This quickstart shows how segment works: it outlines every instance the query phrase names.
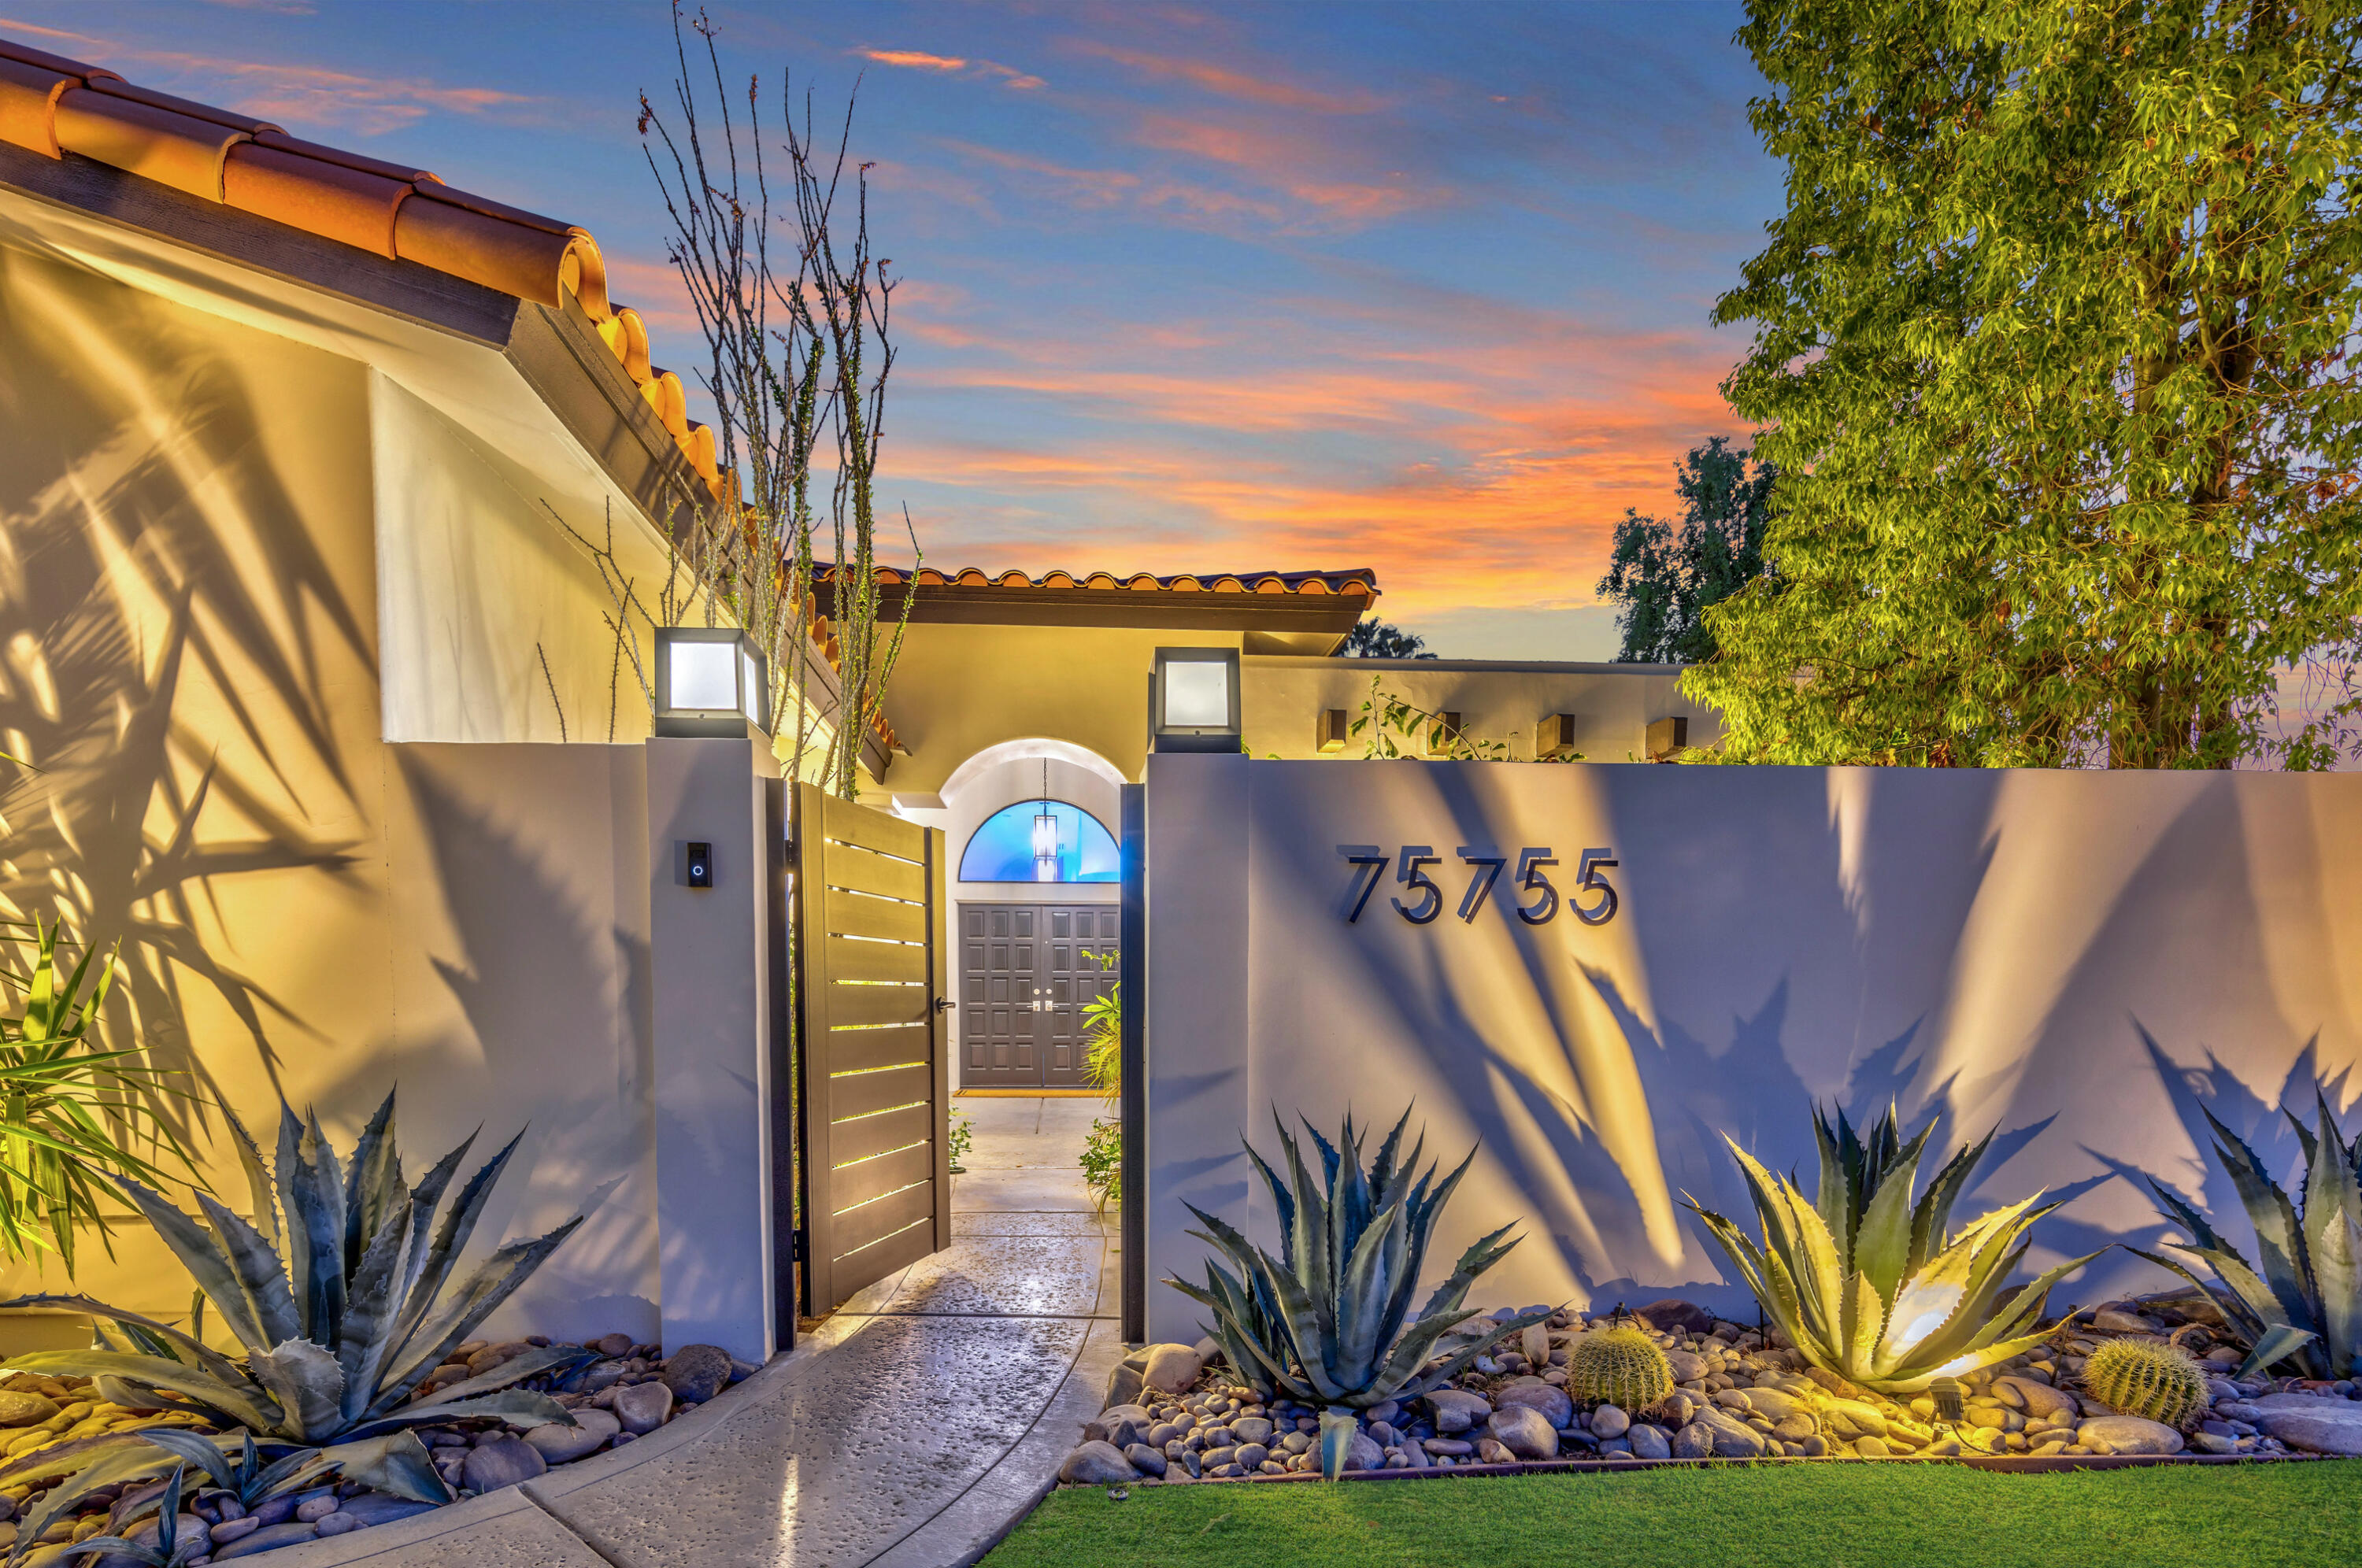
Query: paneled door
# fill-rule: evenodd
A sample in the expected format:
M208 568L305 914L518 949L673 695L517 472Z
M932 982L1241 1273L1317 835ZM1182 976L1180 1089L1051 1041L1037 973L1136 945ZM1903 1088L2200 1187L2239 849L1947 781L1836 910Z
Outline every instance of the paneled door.
M1119 906L1113 904L1058 905L964 904L960 908L962 985L961 1032L963 1088L1086 1088L1086 1005L1115 984L1113 959L1119 948Z

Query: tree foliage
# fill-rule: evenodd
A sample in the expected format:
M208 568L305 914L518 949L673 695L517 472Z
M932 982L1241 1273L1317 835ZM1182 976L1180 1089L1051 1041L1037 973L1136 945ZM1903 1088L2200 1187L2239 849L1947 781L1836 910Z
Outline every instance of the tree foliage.
M1407 632L1374 616L1369 616L1356 624L1336 652L1336 657L1399 659L1434 659L1439 656L1425 650L1424 639L1419 635Z
M2362 585L2362 403L2352 357L2362 292L2362 216L2356 210L2362 9L2327 1L1946 0L1899 7L1856 0L1758 0L1739 34L1772 88L1749 109L1768 150L1788 161L1788 208L1716 317L1756 324L1753 348L1723 389L1736 409L1764 427L1756 450L1782 470L1780 508L1764 542L1780 590L1761 580L1706 613L1722 657L1683 676L1685 692L1723 709L1731 756L1780 762L2216 767L2259 756L2319 767L2349 743ZM2309 664L2334 688L2325 713L2276 733L2278 678Z
M1618 605L1623 639L1615 661L1701 663L1716 653L1716 640L1702 613L1763 573L1762 542L1777 469L1760 462L1749 467L1749 449L1732 450L1723 436L1691 449L1676 471L1676 487L1685 504L1677 525L1641 514L1628 508L1614 536L1610 565L1596 591Z

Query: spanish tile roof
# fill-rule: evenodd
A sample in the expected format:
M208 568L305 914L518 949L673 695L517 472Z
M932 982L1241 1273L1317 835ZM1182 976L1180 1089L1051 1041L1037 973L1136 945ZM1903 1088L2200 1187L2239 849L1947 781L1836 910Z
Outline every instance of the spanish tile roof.
M76 154L210 201L393 259L414 262L556 310L570 297L588 316L695 472L718 501L732 491L727 477L718 472L712 432L687 419L685 389L677 376L650 365L646 329L637 313L609 301L602 255L585 229L452 188L428 171L298 139L270 122L128 84L117 73L0 38L0 140L55 160Z
M1077 574L1055 569L1037 579L1015 569L996 574L972 567L948 572L922 567L914 573L893 568L877 568L877 580L881 586L901 586L914 578L919 587L1016 588L1186 592L1376 596L1375 574L1368 569L1330 571L1262 572L1157 575L1142 573L1121 576L1099 570Z

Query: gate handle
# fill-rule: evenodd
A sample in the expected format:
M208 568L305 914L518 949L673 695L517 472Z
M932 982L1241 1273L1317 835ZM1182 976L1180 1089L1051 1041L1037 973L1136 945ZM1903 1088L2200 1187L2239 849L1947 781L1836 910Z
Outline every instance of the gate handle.
M933 1001L933 1010L939 1012L952 1010L955 1004L945 997L935 997Z

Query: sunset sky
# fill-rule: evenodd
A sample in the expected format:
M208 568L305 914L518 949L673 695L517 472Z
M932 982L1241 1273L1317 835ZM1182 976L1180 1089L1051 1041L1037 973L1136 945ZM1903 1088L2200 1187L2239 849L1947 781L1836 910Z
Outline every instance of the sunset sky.
M829 118L859 82L854 151L874 162L873 227L901 278L883 493L911 505L931 566L1167 571L1374 567L1385 613L1448 656L1598 659L1615 647L1612 616L1595 598L1611 528L1627 506L1672 511L1673 463L1708 434L1745 434L1716 390L1746 338L1706 319L1780 204L1780 172L1748 131L1744 105L1760 83L1731 39L1735 4L1491 6L1461 4L1157 6L811 4L709 7L736 76L761 69L773 103L783 66ZM588 226L606 253L613 295L650 317L658 361L690 375L703 356L664 259L664 215L634 126L641 91L665 105L675 68L663 4L0 1L0 33L116 69L132 82L270 116L297 134L430 167L449 182Z

